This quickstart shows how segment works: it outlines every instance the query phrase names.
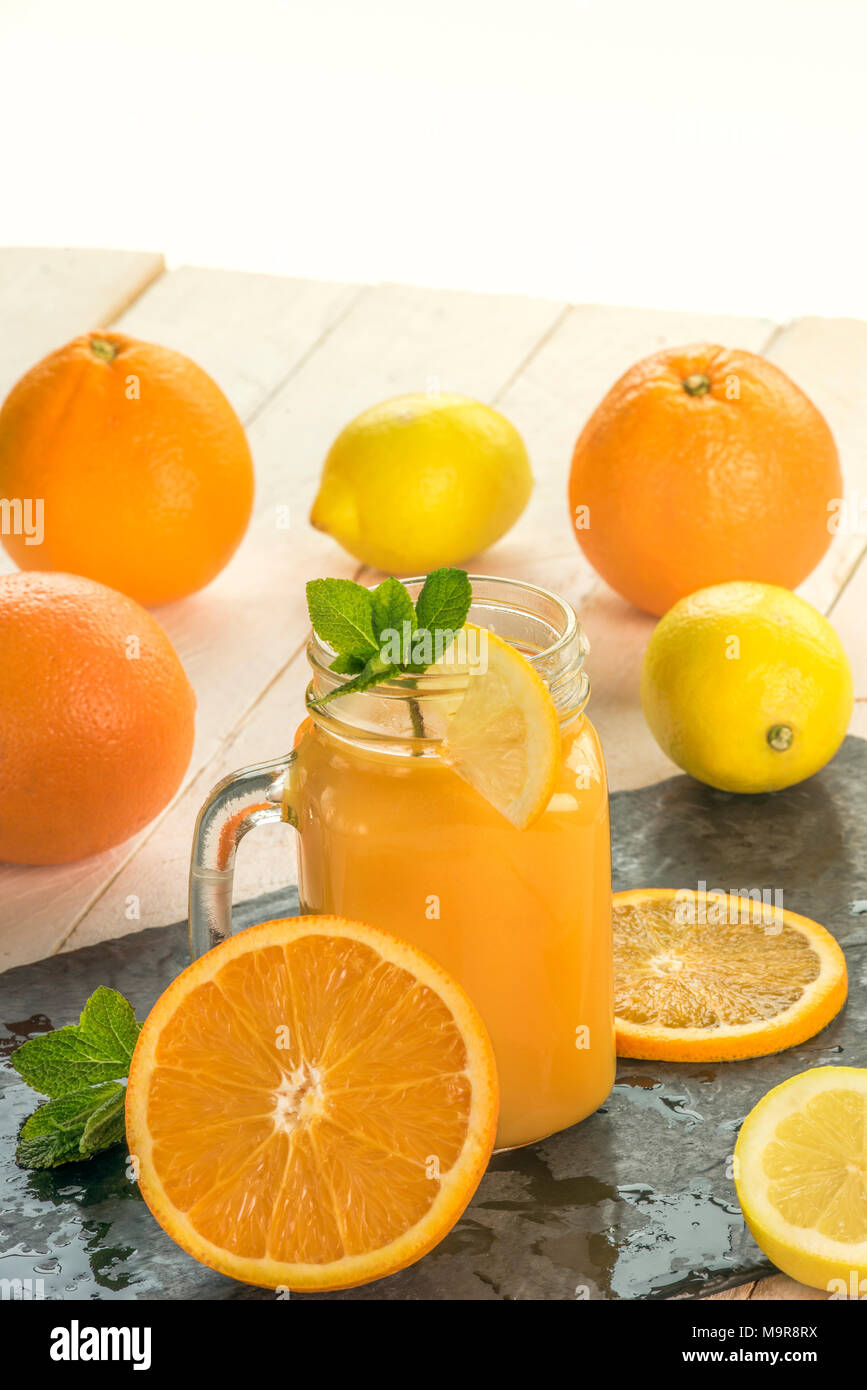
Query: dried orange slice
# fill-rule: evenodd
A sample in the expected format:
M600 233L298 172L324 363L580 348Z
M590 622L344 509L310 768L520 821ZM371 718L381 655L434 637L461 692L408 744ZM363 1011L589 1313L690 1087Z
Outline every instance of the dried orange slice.
M434 962L385 931L323 915L270 922L241 932L196 961L163 994L144 1023L131 1064L126 1107L128 1141L145 1201L166 1232L196 1260L240 1280L273 1288L329 1290L357 1285L398 1271L428 1251L451 1229L476 1189L493 1148L497 1119L497 1081L491 1045L480 1017L459 986Z
M727 1060L766 1055L798 1044L820 1031L839 1011L847 996L847 967L840 946L825 928L807 918L743 896L667 889L642 889L613 895L616 1037L619 1056L680 1061Z

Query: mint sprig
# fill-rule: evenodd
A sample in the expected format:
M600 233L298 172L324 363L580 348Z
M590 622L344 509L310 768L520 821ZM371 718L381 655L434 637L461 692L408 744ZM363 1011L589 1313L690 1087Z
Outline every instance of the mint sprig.
M464 626L472 598L472 590L469 578L465 571L457 569L438 569L428 575L416 603L416 614L418 626L433 631L455 631Z
M125 1080L141 1026L129 1002L119 992L100 986L86 1002L78 1023L29 1039L11 1055L12 1065L32 1088L50 1097L25 1121L19 1136L16 1159L25 1168L47 1168L88 1157L124 1139Z
M52 1168L68 1162L78 1161L118 1142L124 1135L124 1104L126 1087L111 1081L103 1085L79 1090L49 1101L37 1109L25 1122L20 1132L16 1155L17 1163L26 1168Z
M377 638L378 644L382 642L383 633L389 630L402 630L402 624L407 620L415 630L416 625L416 610L405 586L394 577L388 577L373 591L363 591L370 594L374 632Z
M405 586L395 577L389 577L373 590L346 579L316 579L307 584L307 600L311 624L319 637L337 653L330 670L354 678L311 702L320 706L341 695L362 691L401 673L421 674L430 663L413 662L417 638L427 632L431 637L431 651L445 651L466 621L472 598L472 589L466 571L445 566L429 573L415 604ZM394 634L400 634L400 661L394 660Z
M364 662L378 653L379 645L374 634L372 601L370 592L354 581L336 578L311 580L306 587L308 606L314 627L320 638L326 642L341 656L359 659Z

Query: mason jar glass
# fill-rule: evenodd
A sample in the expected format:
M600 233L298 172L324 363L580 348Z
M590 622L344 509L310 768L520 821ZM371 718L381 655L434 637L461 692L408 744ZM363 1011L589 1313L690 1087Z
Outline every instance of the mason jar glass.
M312 673L306 711L290 754L234 774L217 786L199 816L191 868L190 915L192 953L196 957L232 932L231 887L235 850L244 833L263 820L283 818L296 827L299 895L303 912L339 914L387 929L433 956L463 985L487 1024L497 1060L502 1098L497 1147L524 1145L577 1122L599 1107L611 1089L615 1068L609 819L605 767L598 736L587 715L586 640L571 606L551 593L517 581L472 575L473 601L468 620L497 634L522 652L545 680L560 717L561 774L547 808L527 829L517 829L442 760L442 737L472 675L446 667L397 677L363 693L350 693L319 707L310 702L347 682L329 669L334 656L314 635L307 648ZM405 581L414 597L423 580Z

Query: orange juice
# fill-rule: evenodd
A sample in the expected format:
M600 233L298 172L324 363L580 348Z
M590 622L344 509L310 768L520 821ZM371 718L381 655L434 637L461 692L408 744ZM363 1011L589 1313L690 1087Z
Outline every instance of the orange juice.
M564 736L560 783L546 812L527 830L517 830L477 792L436 758L378 751L334 736L312 722L302 728L288 794L299 827L299 889L303 911L333 912L387 928L432 955L464 986L485 1019L495 1050L502 1092L498 1147L521 1145L575 1123L600 1106L614 1078L609 832L605 770L596 730L583 714Z
M433 666L415 673L403 672L365 690L342 690L348 679L331 669L335 654L314 636L306 649L313 674L307 697L308 714L291 753L238 771L214 788L197 821L190 878L191 947L194 959L232 933L232 875L236 848L247 831L267 820L284 818L297 829L300 897L303 911L335 913L390 930L429 953L460 982L478 1007L491 1034L499 1070L501 1107L498 1143L501 1148L532 1142L582 1119L604 1102L614 1078L613 975L608 807L604 762L596 733L585 712L590 687L583 667L587 644L572 608L553 594L517 581L473 575L469 624L493 633L526 656L552 697L554 718L544 690L535 717L545 718L549 751L560 727L560 776L541 814L533 806L527 828L518 828L448 765L448 736L473 674ZM405 581L413 598L424 581Z

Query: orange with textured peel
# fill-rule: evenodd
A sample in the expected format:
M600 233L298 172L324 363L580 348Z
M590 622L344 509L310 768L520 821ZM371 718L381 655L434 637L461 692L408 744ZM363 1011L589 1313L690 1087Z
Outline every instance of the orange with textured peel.
M616 382L587 422L574 449L569 492L571 513L578 541L594 568L616 591L641 608L660 615L689 592L740 578L795 588L818 563L831 541L829 505L841 500L842 480L835 441L821 412L778 366L750 352L702 344L663 350L638 362Z
M497 1084L492 1049L480 1017L462 990L438 965L404 942L378 929L336 917L310 916L266 923L239 933L194 962L162 995L144 1024L131 1065L127 1101L127 1135L145 1201L168 1234L197 1260L239 1280L274 1288L325 1290L354 1286L398 1271L430 1250L448 1232L470 1200L491 1155L497 1123Z
M226 565L245 533L253 504L253 467L245 432L234 410L213 379L182 353L113 332L98 332L79 337L40 361L13 388L0 411L0 497L41 500L45 507L41 544L29 544L26 534L4 533L1 541L19 568L69 572L84 575L122 591L148 607L169 602L201 589Z
M154 617L131 599L89 579L64 574L14 573L0 575L0 762L3 768L0 801L0 859L22 864L57 864L91 856L121 843L149 823L174 795L190 760L194 736L195 694L169 638Z

